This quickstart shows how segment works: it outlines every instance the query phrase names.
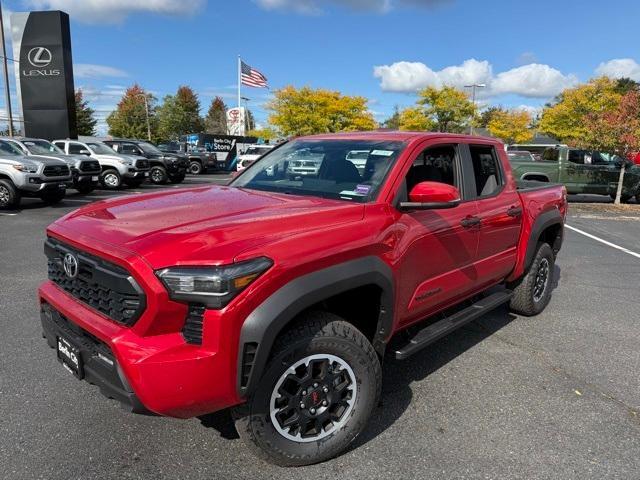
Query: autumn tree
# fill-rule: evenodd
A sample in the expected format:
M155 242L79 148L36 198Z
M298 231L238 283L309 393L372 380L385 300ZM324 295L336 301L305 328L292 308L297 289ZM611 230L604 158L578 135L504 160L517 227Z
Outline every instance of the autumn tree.
M626 165L625 160L630 153L640 151L640 91L631 88L621 99L615 109L596 111L586 114L585 125L587 132L584 142L585 146L592 149L616 154L623 158L619 177L615 201L617 205L621 200L628 200L622 195Z
M180 86L175 95L168 95L164 97L163 105L158 108L157 112L158 118L159 136L164 139L174 139L178 138L182 135L192 133L201 133L204 129L204 123L200 115L200 103L197 95L189 86Z
M136 83L126 90L115 110L107 117L106 121L109 127L109 134L118 137L143 139L147 139L147 114L145 106L145 96L149 107L149 121L151 129L152 139L157 139L157 119L155 115L155 97L146 91Z
M97 121L94 116L95 112L88 104L88 101L84 99L82 90L78 89L75 93L76 125L78 135L92 136L96 134L96 129Z
M265 127L265 128L249 130L246 132L246 136L260 138L266 141L271 142L279 138L278 132L274 129L269 127Z
M491 118L488 123L487 127L492 136L502 139L506 144L521 143L530 142L534 135L530 129L530 125L532 120L531 115L527 112L523 110L506 110L502 109L493 111Z
M467 93L452 86L444 86L440 88L428 87L418 92L418 99L417 104L423 106L425 116L433 122L434 129L440 132L448 132L459 133L463 131L471 119L475 117L476 107L469 98Z
M601 77L592 80L585 84L565 90L557 97L555 103L544 108L539 125L541 131L571 145L583 146L586 138L589 133L589 127L586 122L587 115L594 113L611 111L617 108L622 95L617 91L617 82L606 77Z
M217 95L211 102L211 103L204 121L205 127L205 132L213 134L221 134L223 135L227 133L227 126L226 113L227 107L222 98Z
M408 107L400 112L398 122L400 130L417 131L429 131L434 129L435 125L433 121L427 117L423 107Z
M480 112L476 120L476 124L475 126L484 128L488 128L490 122L494 117L494 115L501 113L506 112L506 109L500 106L491 106Z
M266 109L270 111L269 123L274 126L285 136L292 136L343 131L351 131L370 130L376 128L376 122L367 107L367 99L363 97L343 95L339 92L322 89L313 89L309 87L296 88L292 86L287 86L274 92L274 98L268 103Z

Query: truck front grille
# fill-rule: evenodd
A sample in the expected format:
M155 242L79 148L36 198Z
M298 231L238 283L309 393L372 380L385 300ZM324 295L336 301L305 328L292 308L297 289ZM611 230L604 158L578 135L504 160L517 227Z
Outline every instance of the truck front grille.
M149 161L145 159L144 160L140 159L142 160L137 160L135 164L136 168L144 170L144 169L148 169L150 166Z
M146 306L146 298L143 291L133 277L124 269L107 261L79 250L52 238L48 238L45 243L45 253L48 258L48 278L64 290L85 304L121 324L132 325L140 318ZM65 269L64 264L65 258L69 255L75 258L77 267L75 276L72 267L71 276Z
M94 160L89 160L87 161L82 161L80 164L80 171L85 172L99 172L101 169L99 162Z
M43 172L44 176L49 177L53 177L66 176L70 175L70 171L68 165L49 165L44 168Z

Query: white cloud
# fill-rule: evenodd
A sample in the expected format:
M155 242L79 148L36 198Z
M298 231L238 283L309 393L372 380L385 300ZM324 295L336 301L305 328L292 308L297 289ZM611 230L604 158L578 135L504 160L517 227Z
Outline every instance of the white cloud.
M70 14L72 18L88 23L120 23L131 13L153 13L171 15L191 15L201 10L205 5L207 0L25 0L26 4L35 9L41 10L45 9L62 10Z
M599 75L604 75L613 78L624 78L622 77L630 78L636 81L640 81L640 65L634 60L630 58L624 58L622 59L613 59L607 62L603 62L597 67L596 72Z
M515 94L527 97L538 98L547 98L552 97L558 94L563 90L576 84L578 80L576 76L571 74L565 75L558 70L546 65L534 63L515 68L498 74L492 82L491 87L492 93L496 95L503 94Z
M129 75L124 71L110 66L91 64L74 64L73 68L75 77L78 78L92 78L90 79L117 77L126 77Z
M259 6L267 10L281 10L292 11L297 13L314 15L323 13L325 6L332 4L349 8L358 11L365 11L379 13L386 13L394 8L407 6L422 7L431 7L450 2L452 0L254 0Z
M486 84L487 87L478 93L483 96L493 96L505 94L515 94L528 97L545 98L554 96L564 89L576 83L578 79L573 75L565 75L547 65L535 64L526 65L493 75L492 65L487 61L479 61L475 59L468 59L460 65L447 67L438 71L433 70L423 63L419 62L397 62L392 65L374 66L374 77L379 78L382 91L405 92L414 92L418 89L428 86L435 86L450 85L460 88L473 83Z

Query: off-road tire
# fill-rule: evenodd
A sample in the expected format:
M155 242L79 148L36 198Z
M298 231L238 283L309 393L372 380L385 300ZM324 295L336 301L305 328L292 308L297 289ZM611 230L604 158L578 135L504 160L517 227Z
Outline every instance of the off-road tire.
M190 174L195 175L199 175L201 174L205 171L201 162L196 160L190 160L188 170Z
M120 188L122 184L122 178L118 171L110 168L103 171L100 176L100 182L102 186L106 189L113 190Z
M154 184L159 185L166 184L169 178L166 170L163 166L155 165L150 168L149 174L149 180Z
M315 311L307 313L277 339L265 371L254 393L250 395L246 403L234 409L233 413L238 433L253 453L271 463L281 466L302 466L324 461L341 454L363 430L379 400L382 380L381 367L378 357L370 342L357 328L331 313ZM317 440L299 442L284 437L273 425L270 414L272 393L278 381L291 365L310 355L334 355L347 363L355 375L355 400L342 425L334 432Z
M526 316L533 316L538 314L543 311L550 301L553 281L555 259L551 247L546 243L539 243L532 263L525 275L516 282L510 286L513 290L513 296L510 302L510 309L519 314ZM536 300L536 287L539 280L538 274L544 267L546 261L547 274L543 292Z
M61 190L63 191L59 191L48 193L43 193L40 197L43 202L48 205L53 205L58 203L62 201L66 194L65 190Z
M19 205L21 198L20 192L16 188L11 180L5 179L0 179L0 209L9 209L17 207Z

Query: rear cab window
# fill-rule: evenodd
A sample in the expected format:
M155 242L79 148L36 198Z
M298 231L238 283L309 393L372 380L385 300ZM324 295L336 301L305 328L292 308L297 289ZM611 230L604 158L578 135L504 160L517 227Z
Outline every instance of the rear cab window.
M469 149L475 182L476 193L477 197L486 197L495 195L501 191L504 185L504 177L496 151L494 146L488 145L469 145Z

